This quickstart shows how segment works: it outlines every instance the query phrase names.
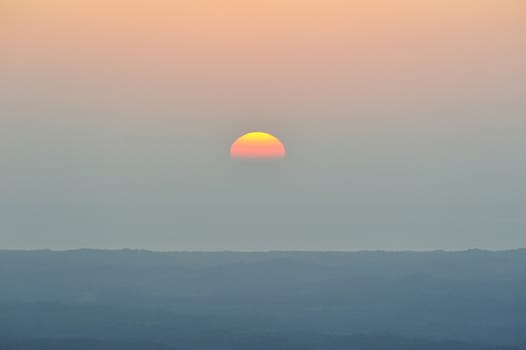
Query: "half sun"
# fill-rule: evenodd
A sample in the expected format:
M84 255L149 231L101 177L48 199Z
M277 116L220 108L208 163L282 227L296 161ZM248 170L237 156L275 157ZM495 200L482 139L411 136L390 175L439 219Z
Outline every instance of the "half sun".
M238 138L231 146L230 153L231 158L238 159L276 159L283 158L286 153L284 145L279 139L272 135L264 132L250 132Z

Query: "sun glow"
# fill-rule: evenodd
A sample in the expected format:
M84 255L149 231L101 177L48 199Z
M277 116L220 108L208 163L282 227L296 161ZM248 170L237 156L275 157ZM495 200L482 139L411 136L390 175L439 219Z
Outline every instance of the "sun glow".
M230 153L231 158L240 159L256 159L267 158L276 159L283 158L286 153L284 145L279 139L272 135L264 132L252 132L244 135L237 139L231 146Z

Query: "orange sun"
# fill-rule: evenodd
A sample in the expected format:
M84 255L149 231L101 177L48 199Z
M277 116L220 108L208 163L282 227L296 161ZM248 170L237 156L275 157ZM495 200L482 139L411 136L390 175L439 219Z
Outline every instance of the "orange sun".
M284 146L280 140L272 135L262 132L252 132L244 135L237 139L232 145L230 151L231 157L237 159L276 159L283 158L286 152Z

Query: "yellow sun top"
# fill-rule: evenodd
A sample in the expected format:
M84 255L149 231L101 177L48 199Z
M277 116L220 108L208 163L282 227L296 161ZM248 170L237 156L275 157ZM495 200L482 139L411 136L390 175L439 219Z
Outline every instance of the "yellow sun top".
M264 142L269 142L280 141L276 137L268 133L262 132L250 132L240 137L237 141L242 141L246 140Z

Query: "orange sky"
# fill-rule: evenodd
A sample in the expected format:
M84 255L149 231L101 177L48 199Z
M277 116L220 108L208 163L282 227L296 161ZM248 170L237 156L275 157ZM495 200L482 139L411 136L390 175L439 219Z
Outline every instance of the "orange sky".
M421 92L424 85L427 89L464 91L482 86L492 91L503 84L512 85L524 76L526 5L522 0L391 1L295 0L243 1L181 0L177 1L147 0L126 1L4 0L2 4L2 41L7 53L2 59L11 73L32 71L41 76L54 75L56 80L65 75L102 84L106 81L133 89L137 85L139 95L210 99L223 102L241 99L258 105L269 99L279 103L300 101L313 97L338 101L348 99L350 90L359 99L374 99L379 94L397 93L399 99Z

